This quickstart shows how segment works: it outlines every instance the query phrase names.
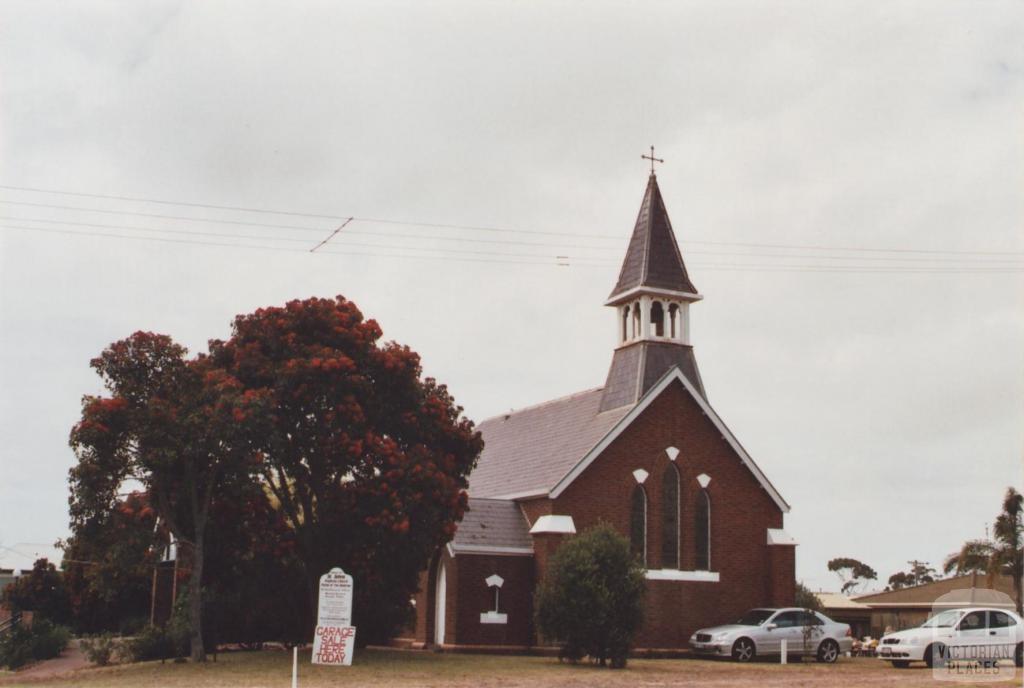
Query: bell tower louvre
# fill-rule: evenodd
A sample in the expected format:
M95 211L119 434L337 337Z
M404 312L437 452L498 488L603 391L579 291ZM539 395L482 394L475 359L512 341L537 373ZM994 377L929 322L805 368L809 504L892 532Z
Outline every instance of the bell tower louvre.
M688 276L655 175L652 169L641 206L616 285L604 304L616 310L617 343L600 404L601 412L636 403L671 367L677 366L700 393L705 395L690 339L689 306L702 298Z

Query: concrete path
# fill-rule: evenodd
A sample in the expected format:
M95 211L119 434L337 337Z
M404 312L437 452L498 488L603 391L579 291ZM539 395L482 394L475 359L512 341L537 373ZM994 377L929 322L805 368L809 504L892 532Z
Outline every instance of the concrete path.
M72 640L63 652L60 657L36 663L22 670L11 673L0 673L0 685L14 683L19 683L27 679L36 680L54 678L91 665L79 648L76 640Z

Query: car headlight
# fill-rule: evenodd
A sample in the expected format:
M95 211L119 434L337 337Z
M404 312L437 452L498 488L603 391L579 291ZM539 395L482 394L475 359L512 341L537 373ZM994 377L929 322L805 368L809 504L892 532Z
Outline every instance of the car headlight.
M716 640L722 640L726 639L729 635L729 632L720 632L714 636L715 641Z

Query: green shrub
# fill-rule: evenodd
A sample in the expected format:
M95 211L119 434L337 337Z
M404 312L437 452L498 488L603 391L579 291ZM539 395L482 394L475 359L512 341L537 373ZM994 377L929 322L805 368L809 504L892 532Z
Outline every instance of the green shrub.
M164 628L150 625L143 629L138 635L122 644L119 650L119 655L122 661L131 662L138 662L172 658L176 656L174 643L171 637Z
M643 566L631 553L628 541L607 524L601 524L562 544L552 557L549 569L537 592L535 616L538 628L544 637L562 644L560 656L574 661L586 655L603 666L609 659L613 668L624 667L631 642L642 623L645 586Z
M108 632L101 635L81 639L79 642L79 647L90 662L99 666L107 666L110 662L114 654L116 643L112 634Z
M43 660L59 656L70 640L70 632L68 628L55 625L43 619L35 621L31 626L21 624L0 639L0 664L10 669L15 669L34 660Z

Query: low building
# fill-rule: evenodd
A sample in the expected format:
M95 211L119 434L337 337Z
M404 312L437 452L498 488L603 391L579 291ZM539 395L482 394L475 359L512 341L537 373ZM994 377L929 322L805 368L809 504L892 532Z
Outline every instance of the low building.
M1010 576L996 576L990 582L985 575L972 574L945 579L925 584L895 590L864 594L851 598L839 593L816 593L825 614L837 621L850 624L853 635L859 639L865 636L880 637L887 631L895 631L918 626L939 609L979 605L1013 609L1013 582Z

